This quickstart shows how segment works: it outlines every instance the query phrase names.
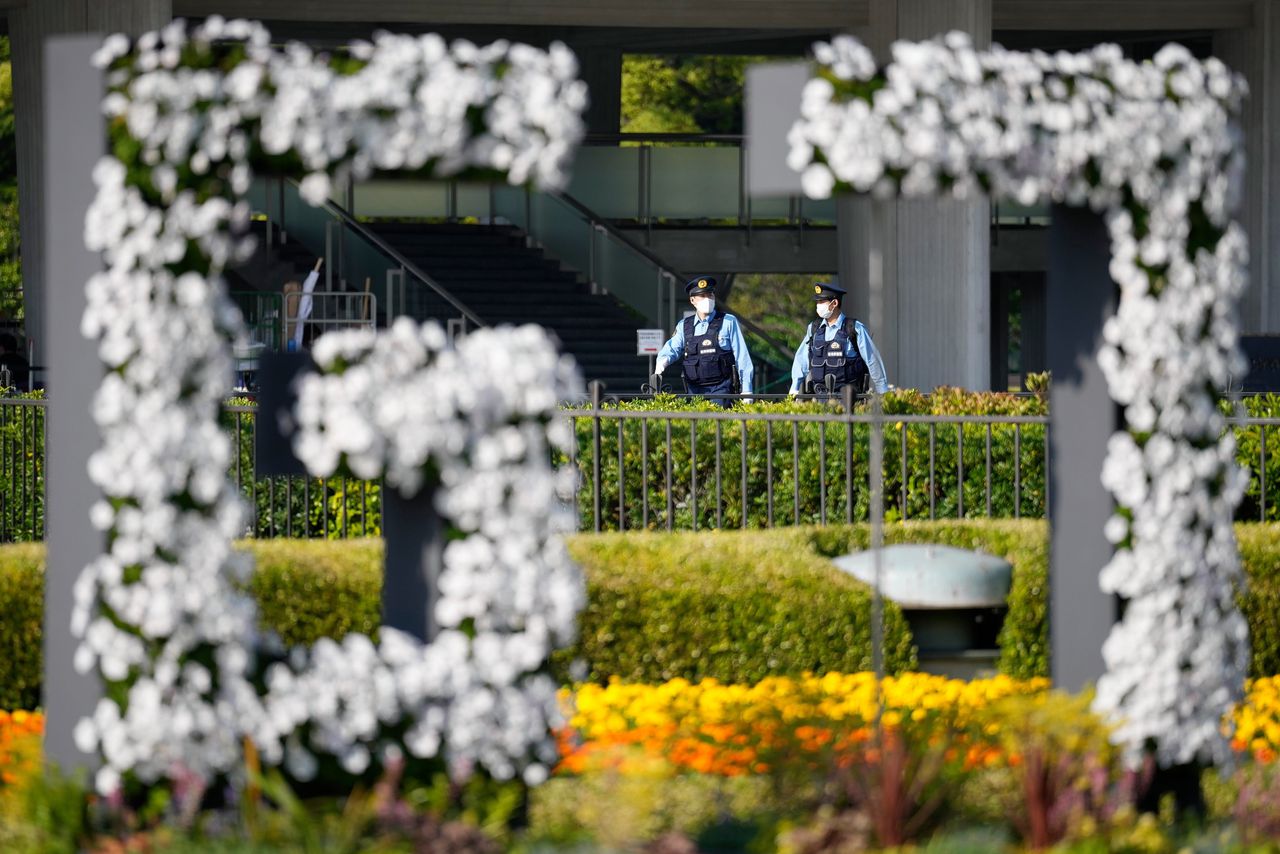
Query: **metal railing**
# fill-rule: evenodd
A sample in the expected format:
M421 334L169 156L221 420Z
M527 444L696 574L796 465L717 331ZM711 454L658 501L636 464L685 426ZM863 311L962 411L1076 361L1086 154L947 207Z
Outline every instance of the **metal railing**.
M615 408L597 398L588 407L572 410L578 452L572 461L580 473L576 502L580 529L597 531L646 529L767 528L788 525L867 521L871 496L871 413L837 408L819 412L717 411L649 411ZM1049 499L1046 471L1050 419L1046 416L884 415L883 485L886 519L999 518L1044 517Z
M567 409L577 440L565 461L578 469L575 503L580 530L693 530L859 522L869 519L871 493L870 438L875 416L857 409L790 412L762 410L628 410L598 398ZM883 417L883 499L886 520L1044 517L1050 498L1046 464L1050 427L1049 416L910 415L887 413ZM378 535L382 531L379 484L350 478L256 477L254 436L256 406L225 407L222 424L234 441L229 475L251 510L244 536L332 538ZM0 543L44 538L45 399L0 398ZM1228 419L1237 439L1237 461L1251 468L1248 489L1236 516L1239 521L1280 521L1279 466L1280 418L1239 416Z
M40 540L44 537L45 499L45 456L47 425L45 399L0 398L0 542L16 542Z
M313 291L310 295L299 292L285 294L284 307L284 319L287 341L298 341L298 323L302 325L302 339L304 343L312 340L322 334L340 329L360 328L375 329L377 314L377 299L375 294L369 292L347 291ZM306 312L306 317L299 318L300 312Z
M325 224L325 253L328 270L327 287L332 288L334 248L343 248L335 265L341 280L345 278L347 253L345 236L348 232L354 234L384 256L389 263L385 272L386 302L386 317L389 325L398 307L400 314L406 314L405 283L411 279L430 292L434 298L446 304L456 312L456 318L448 318L462 321L461 331L465 333L468 323L474 328L486 326L485 321L413 262L358 220L346 209L328 199L322 207L337 219ZM349 183L348 190L349 199L354 190ZM399 302L395 299L398 285ZM335 243L335 230L339 241Z
M359 293L359 283L383 288L381 308L387 325L399 315L409 314L420 320L434 318L458 333L488 325L478 314L392 245L352 214L355 189L351 182L346 187L346 207L329 198L316 207L301 199L297 182L285 179L263 178L256 182L251 196L266 218L266 243L269 249L275 242L298 241L312 252L324 257L324 291Z
M593 288L604 287L668 331L673 329L689 306L681 289L688 276L668 264L659 256L567 192L547 192L541 196L571 216L585 239L586 253L574 253L563 243L564 233L541 222L533 206L531 190L523 190L523 205L506 207L506 215L535 240L545 245L562 258L576 263ZM738 313L726 302L721 302L720 309L737 317L748 339L757 369L759 390L788 381L792 349L754 322ZM619 255L629 263L619 263Z

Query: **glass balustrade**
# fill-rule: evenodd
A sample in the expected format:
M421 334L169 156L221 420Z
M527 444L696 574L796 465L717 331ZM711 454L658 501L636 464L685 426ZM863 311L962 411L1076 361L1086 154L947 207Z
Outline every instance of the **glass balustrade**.
M339 198L342 188L336 188L329 206L314 206L302 199L295 183L260 177L254 181L248 199L255 210L265 213L279 237L280 232L318 257L327 259L317 288L329 292L369 292L377 298L369 302L353 301L351 305L376 305L381 326L404 314L419 320L432 319L462 331L483 321L419 268L426 258L394 249L373 230L343 212ZM489 193L487 188L408 182L379 181L354 186L354 199L382 212L380 219L418 218L431 215L419 211L462 206L469 210L482 208L488 216Z

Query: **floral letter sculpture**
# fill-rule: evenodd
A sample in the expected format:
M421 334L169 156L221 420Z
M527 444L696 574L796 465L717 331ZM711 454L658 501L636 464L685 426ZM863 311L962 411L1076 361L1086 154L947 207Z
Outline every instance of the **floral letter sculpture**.
M790 165L801 173L806 194L820 199L841 188L881 197L949 194L960 199L982 192L1030 204L1041 198L1103 212L1111 236L1111 274L1121 290L1118 312L1106 322L1100 359L1113 399L1123 405L1128 429L1111 437L1102 480L1119 505L1105 532L1117 551L1100 576L1102 588L1129 601L1103 650L1107 671L1097 685L1096 707L1118 723L1114 736L1134 754L1152 742L1161 765L1214 760L1226 753L1221 717L1241 695L1248 658L1247 628L1233 601L1241 570L1231 522L1246 480L1234 461L1234 439L1216 405L1216 393L1245 368L1238 344L1235 304L1246 283L1247 244L1243 230L1232 218L1243 173L1242 141L1234 121L1245 93L1245 85L1217 60L1196 61L1183 47L1167 46L1149 63L1128 62L1113 44L1075 55L973 50L967 36L956 32L934 42L894 44L891 63L880 71L866 47L845 36L814 47L819 70L804 89L801 120L790 130Z
M383 336L348 332L327 337L314 351L321 370L299 392L297 452L314 475L344 469L409 494L433 487L437 509L450 528L435 617L442 629L428 645L386 628L377 644L364 634L289 652L258 632L254 602L236 586L250 568L230 543L245 528L242 501L227 476L231 448L216 419L231 377L230 345L244 329L221 281L221 270L246 250L247 193L253 169L303 175L302 192L316 202L328 195L330 173L364 178L377 170L561 186L569 156L581 135L585 94L572 53L559 44L546 51L503 42L484 47L437 38L383 35L329 58L294 43L277 52L257 24L213 19L190 31L180 22L135 42L112 36L97 56L107 75L110 153L95 170L98 195L86 218L87 245L104 253L109 269L91 280L83 332L96 339L108 371L93 406L104 444L91 460L90 475L106 494L92 521L108 534L108 552L85 570L78 585L73 631L81 638L76 667L101 673L107 696L75 732L79 748L102 753L98 790L111 792L127 774L146 784L176 775L237 778L247 741L264 760L305 780L329 756L351 775L367 773L390 753L442 761L452 773L482 767L495 777L540 782L556 752L548 733L556 715L555 684L546 671L549 652L570 639L584 594L581 578L556 535L567 528L564 475L550 468L551 448L568 446L569 430L555 415L558 401L581 385L577 371L537 327L478 331L451 349L438 326L401 320ZM474 353L495 349L508 355L511 372L501 384L461 380Z

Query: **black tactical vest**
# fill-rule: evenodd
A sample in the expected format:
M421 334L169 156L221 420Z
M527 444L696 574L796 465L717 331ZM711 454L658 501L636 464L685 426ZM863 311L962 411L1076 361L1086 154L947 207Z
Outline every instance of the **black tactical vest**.
M717 312L709 323L705 333L698 335L693 334L696 315L685 318L683 328L685 343L683 362L684 377L688 382L703 385L715 385L733 377L736 372L736 363L732 350L720 348L719 334L726 315Z
M836 391L851 383L857 393L865 392L869 378L869 371L857 348L854 320L846 316L843 324L838 328L834 337L829 341L824 338L825 321L815 321L810 328L809 375L815 389L824 387L827 375L834 375Z

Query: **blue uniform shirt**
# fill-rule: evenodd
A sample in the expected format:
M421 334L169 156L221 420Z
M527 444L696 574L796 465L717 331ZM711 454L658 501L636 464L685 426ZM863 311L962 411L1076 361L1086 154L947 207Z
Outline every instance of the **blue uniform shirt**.
M888 388L886 372L881 358L870 335L860 321L854 320L857 348L868 370L872 386L878 393L885 393ZM809 370L809 356L812 325L807 330L793 360L791 393L799 393ZM844 316L842 311L833 319L823 322L824 341L831 341L844 323Z
M739 325L733 315L725 313L719 334L719 346L723 349L732 350L740 380L741 394L751 395L754 370L750 355ZM683 362L685 348L684 325L683 320L676 325L673 336L664 344L657 357L658 361L668 364L674 364ZM695 318L693 329L695 335L704 335L710 322L716 315L714 308L707 318Z

